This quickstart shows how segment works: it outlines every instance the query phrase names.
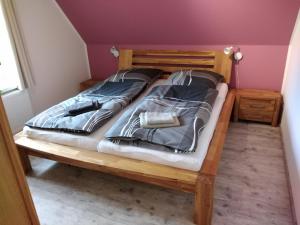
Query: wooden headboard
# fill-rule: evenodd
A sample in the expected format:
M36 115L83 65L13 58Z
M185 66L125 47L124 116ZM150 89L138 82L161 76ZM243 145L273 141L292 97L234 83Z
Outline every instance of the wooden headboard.
M166 50L142 50L120 49L119 64L119 69L142 68L158 68L163 70L167 73L169 73L180 70L207 70L216 72L224 76L226 83L230 83L232 64L232 55L227 55L220 51L188 51Z

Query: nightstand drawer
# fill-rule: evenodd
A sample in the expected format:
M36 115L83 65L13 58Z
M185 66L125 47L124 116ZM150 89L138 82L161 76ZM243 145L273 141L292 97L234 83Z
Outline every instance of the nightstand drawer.
M245 89L238 89L236 92L236 98L234 114L234 120L237 121L240 119L250 121L270 123L274 126L277 126L278 124L282 98L279 92L263 90Z
M258 109L253 110L245 109L240 108L239 111L239 119L255 121L264 122L272 122L273 118L273 113L271 110L270 112L257 110Z
M253 111L258 110L256 111L273 112L274 110L275 104L275 100L256 99L247 98L240 97L240 109L249 110L249 111Z
M240 100L239 117L240 119L257 121L264 122L272 122L275 104L275 100L260 99L256 99L246 98L241 97Z

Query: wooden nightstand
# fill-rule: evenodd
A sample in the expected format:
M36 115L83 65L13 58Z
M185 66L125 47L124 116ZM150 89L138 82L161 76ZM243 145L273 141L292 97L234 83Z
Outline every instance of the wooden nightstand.
M282 101L282 97L279 92L259 90L245 89L238 89L236 92L236 97L234 113L234 121L238 121L239 119L244 120L263 122L270 123L274 126L278 126L279 115L281 107Z
M91 87L97 83L102 81L100 80L96 80L90 79L85 81L84 81L80 83L80 91L83 91Z

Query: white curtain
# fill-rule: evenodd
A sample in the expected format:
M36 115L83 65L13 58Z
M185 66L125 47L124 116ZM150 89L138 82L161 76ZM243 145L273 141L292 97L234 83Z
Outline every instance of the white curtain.
M31 72L29 60L26 51L22 37L18 24L17 18L16 18L14 2L13 0L0 0L3 11L4 12L10 33L11 40L13 45L17 63L19 67L20 74L22 77L24 87L32 87L34 84L34 80Z

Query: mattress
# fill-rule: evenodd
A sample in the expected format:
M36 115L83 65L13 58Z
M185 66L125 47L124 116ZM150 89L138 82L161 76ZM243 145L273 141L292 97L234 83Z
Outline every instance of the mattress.
M198 143L195 152L191 153L185 153L177 154L169 152L162 151L158 151L153 149L143 148L125 145L118 145L104 139L105 140L100 141L97 147L99 152L111 154L125 157L135 159L142 160L155 163L174 167L194 171L199 171L201 167L208 150L209 145L213 135L223 105L225 101L228 90L227 84L223 83L218 85L217 89L220 91L215 101L212 112L211 116L205 128L202 132L198 140Z
M53 131L42 130L26 127L23 130L23 134L31 138L59 144L93 151L97 151L110 154L136 159L142 160L169 166L195 171L201 170L200 169L207 152L210 141L212 137L224 102L228 91L228 86L224 83L218 84L217 88L219 92L218 96L215 101L211 116L205 128L199 138L197 147L195 152L186 154L177 154L149 149L128 146L116 145L104 139L104 135L106 132L118 119L122 115L123 111L120 112L103 126L92 134L87 136ZM165 80L158 80L146 91L142 94L130 105L127 108L135 106L141 98L148 94L152 87L163 84Z

